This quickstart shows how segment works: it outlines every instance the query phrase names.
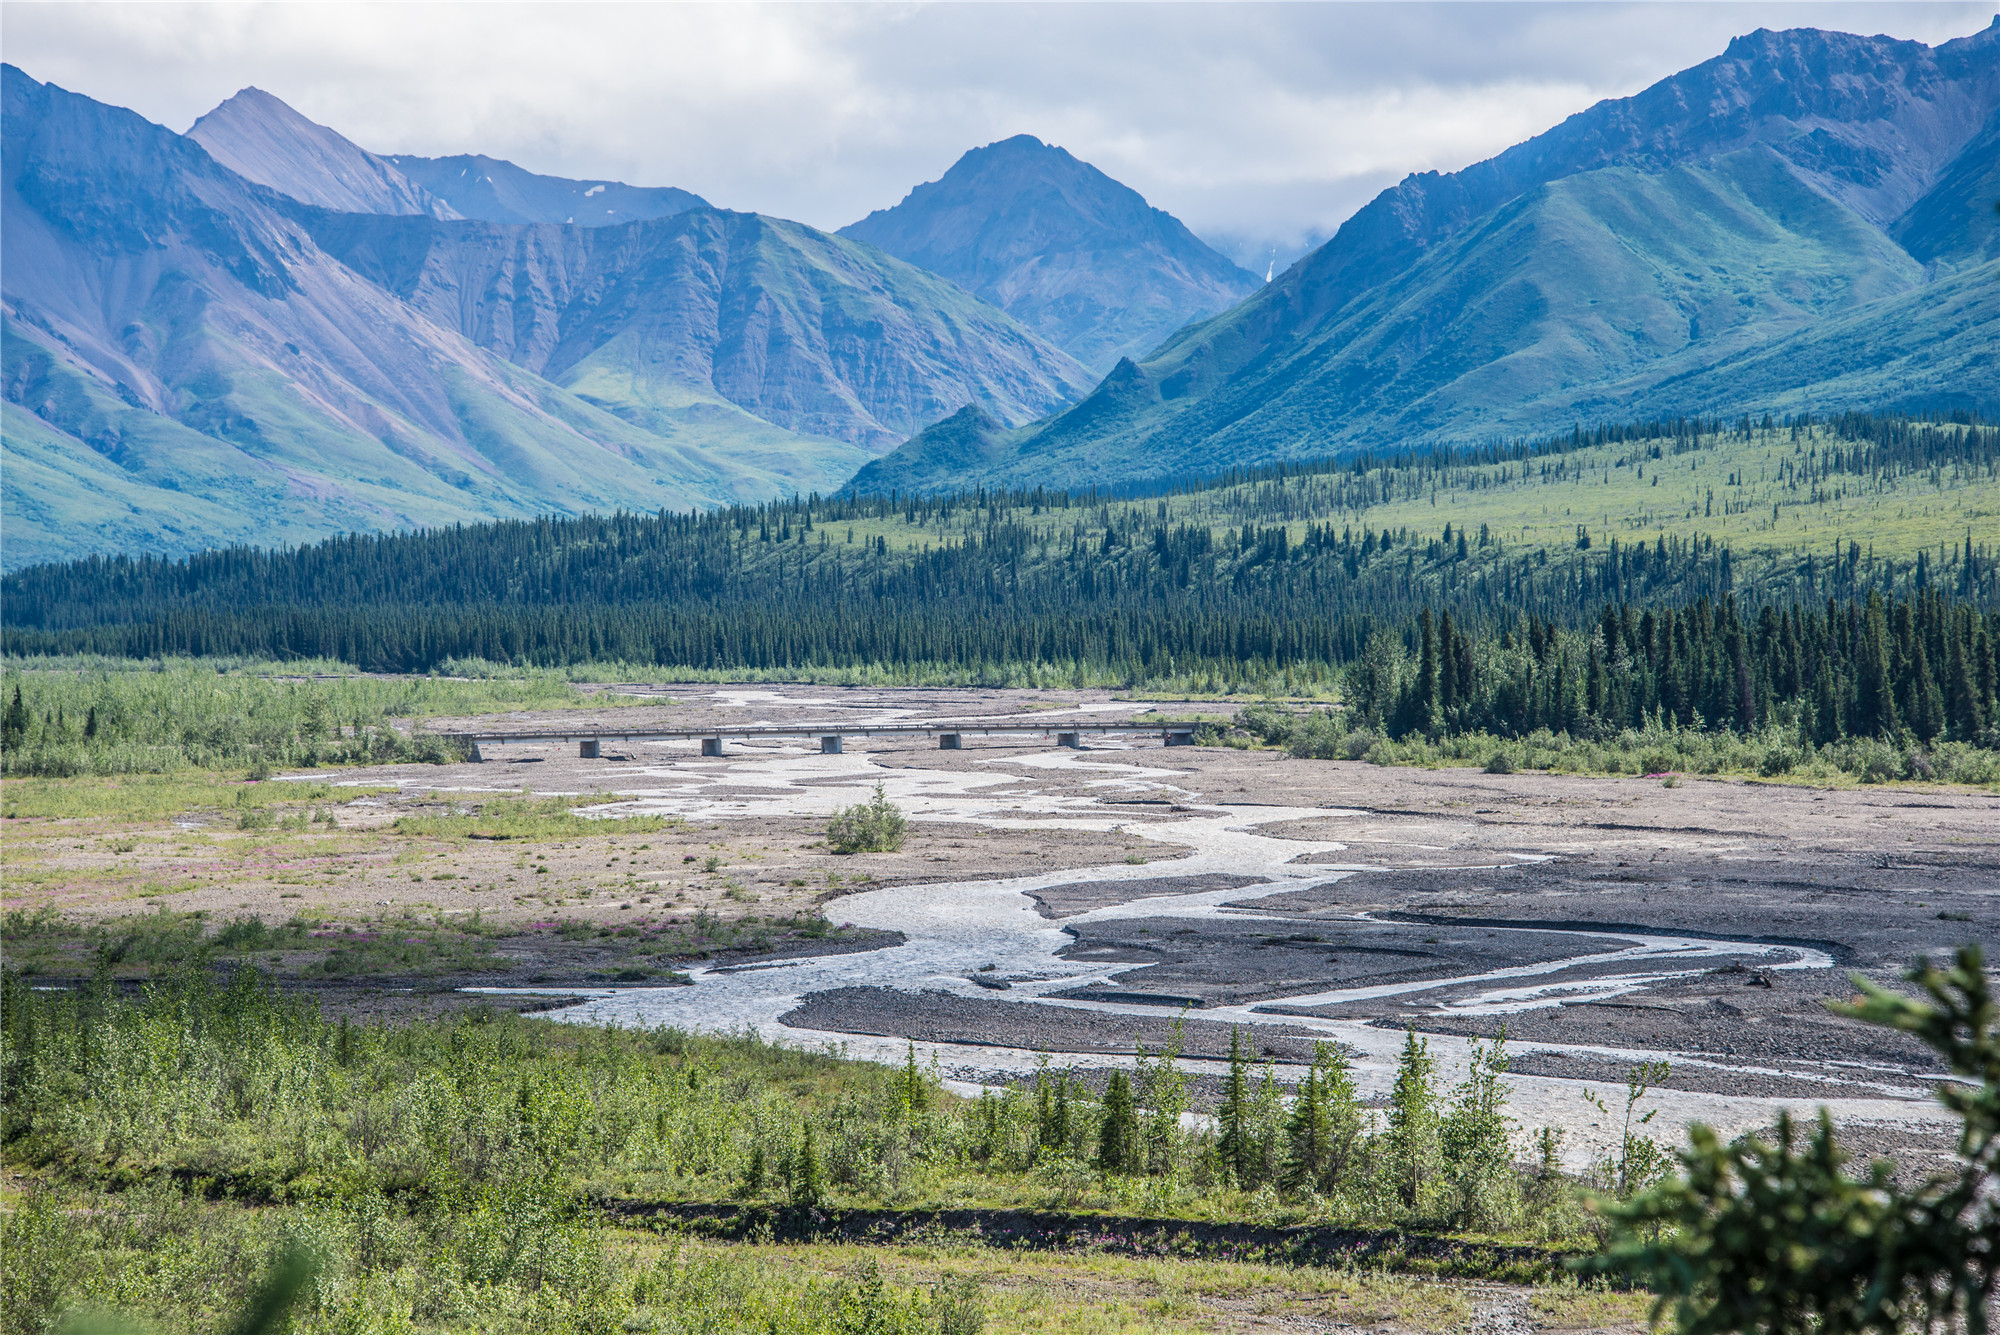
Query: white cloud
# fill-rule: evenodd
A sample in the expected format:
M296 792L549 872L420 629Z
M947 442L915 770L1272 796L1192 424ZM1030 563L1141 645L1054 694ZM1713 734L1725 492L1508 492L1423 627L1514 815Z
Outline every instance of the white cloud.
M1489 155L1604 97L1621 96L1721 51L1731 36L1759 27L1825 26L1938 42L1985 26L1991 4L946 4L146 5L8 3L0 13L6 58L45 78L180 129L240 87L254 83L377 152L482 152L551 174L684 186L720 203L838 227L936 177L966 148L1025 131L1059 144L1133 186L1204 234L1240 238L1244 258L1324 234L1379 189L1410 171L1455 168Z

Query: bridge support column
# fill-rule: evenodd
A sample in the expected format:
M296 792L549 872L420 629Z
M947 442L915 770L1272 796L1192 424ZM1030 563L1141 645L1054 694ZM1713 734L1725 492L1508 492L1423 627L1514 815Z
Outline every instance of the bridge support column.
M721 736L701 739L701 755L705 757L719 757L723 755L722 742Z
M1083 746L1080 733L1074 732L1057 733L1057 745L1064 748L1075 749L1083 749Z
M962 749L962 738L960 734L954 733L944 733L939 735L939 748L953 750Z
M843 750L843 737L837 734L821 736L821 753L826 754L841 754Z
M584 739L579 742L579 757L585 759L600 759L601 750L600 741L596 739Z
M467 760L471 763L483 763L485 759L478 742L467 742Z
M1169 731L1164 734L1164 744L1169 747L1178 746L1190 746L1195 744L1193 731Z

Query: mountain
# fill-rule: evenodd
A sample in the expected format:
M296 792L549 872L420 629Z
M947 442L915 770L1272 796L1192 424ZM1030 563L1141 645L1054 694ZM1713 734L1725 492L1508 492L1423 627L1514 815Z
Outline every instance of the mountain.
M1143 357L1183 325L1231 306L1263 283L1202 242L1174 217L1150 206L1140 194L1058 147L1021 135L967 152L940 180L917 186L902 202L840 230L842 235L856 238L947 278L1003 310L1101 374L1124 356Z
M535 226L322 214L307 220L317 243L352 269L483 348L645 426L704 404L724 404L795 432L846 441L878 453L971 401L1016 425L1038 418L1088 391L1092 379L1082 366L958 288L866 245L788 221L703 207L658 220L615 227Z
M1076 485L1211 471L1235 464L1565 428L1575 421L1665 413L1930 404L2000 408L2000 276L1994 265L1993 146L2000 101L2000 21L1982 33L1938 46L1809 30L1753 33L1716 58L1628 98L1601 103L1538 137L1459 173L1414 175L1365 206L1328 243L1235 308L1184 331L1143 361L1123 361L1076 407L1018 431L940 425L855 476L861 490L938 490L1000 481Z
M243 89L197 121L187 134L218 162L241 176L309 205L344 211L452 218L460 215L385 160L354 145L339 134L308 119L276 97L255 88Z
M287 543L342 532L558 513L695 507L833 486L922 413L943 415L995 387L998 411L1017 420L1045 411L1088 380L1065 356L947 284L860 245L774 221L702 210L724 246L687 244L688 264L721 266L704 297L661 268L683 326L649 319L645 270L674 246L646 231L695 228L675 219L608 229L528 228L315 210L223 166L197 141L4 66L0 73L0 334L0 450L4 450L5 566L113 550L177 553L229 543ZM479 346L464 332L492 328L435 298L446 281L474 308L484 294L473 274L528 276L510 261L483 271L468 257L481 246L576 255L568 274L603 291L553 307L561 335L544 358L510 341L508 355L574 382L574 390ZM390 291L386 253L434 283ZM674 361L674 333L711 342ZM509 311L526 319L543 308L525 298ZM345 241L353 267L320 242Z
M1936 184L1897 219L1891 233L1914 257L1928 264L1962 265L2000 258L2000 169L2000 107L1996 109L1983 128L1939 176Z
M701 196L673 187L637 187L609 180L575 180L534 174L507 161L475 154L434 158L391 154L386 162L465 218L508 223L553 223L597 227L667 217L708 204Z
M301 207L221 166L198 144L129 113L37 82L10 65L0 72L0 220L8 241L0 257L0 330L4 330L5 564L109 550L180 552L224 543L290 541L346 530L427 525L559 511L681 507L767 494L783 484L693 442L645 431L480 351L325 254L289 211Z

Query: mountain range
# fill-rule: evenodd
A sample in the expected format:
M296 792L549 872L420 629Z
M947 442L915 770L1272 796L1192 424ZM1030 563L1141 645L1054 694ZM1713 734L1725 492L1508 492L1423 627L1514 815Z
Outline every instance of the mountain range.
M4 561L8 567L96 551L182 552L221 544L301 541L335 532L596 510L682 508L838 487L858 466L925 424L976 400L998 420L1031 421L1086 391L1094 378L1076 361L953 284L864 244L797 224L637 191L663 217L594 224L495 222L457 216L491 201L476 192L439 193L261 92L238 94L184 136L4 68L4 180L0 182L0 333L4 333Z
M1456 173L1413 175L1367 204L1325 245L1237 306L1179 333L1147 357L1122 360L1082 402L1027 427L1011 429L974 405L860 471L856 489L936 491L981 484L1082 486L1215 471L1229 465L1568 428L1571 423L1659 415L1880 408L2000 410L2000 154L2000 19L1984 32L1937 46L1814 30L1760 31L1734 41L1724 54L1627 98L1601 103L1505 153Z
M552 513L698 507L813 490L936 492L985 485L1118 486L1266 461L1562 430L1579 421L1856 407L2000 411L2000 23L1983 32L1938 46L1806 29L1748 34L1720 56L1458 172L1417 174L1384 192L1272 283L1245 272L1134 192L1060 148L1023 134L969 151L941 177L837 233L715 206L683 189L541 176L499 159L375 154L257 89L244 89L180 134L5 66L0 153L0 438L5 567L99 551L163 552Z

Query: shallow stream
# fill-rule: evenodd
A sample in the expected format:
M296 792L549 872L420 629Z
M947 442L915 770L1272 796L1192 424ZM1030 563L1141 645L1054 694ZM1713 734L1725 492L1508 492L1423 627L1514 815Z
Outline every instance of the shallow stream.
M552 1017L568 1021L720 1031L752 1028L773 1042L839 1048L853 1057L900 1062L907 1040L797 1028L780 1019L812 993L847 987L889 988L1159 1018L1163 1008L1119 1000L1093 1001L1051 996L1118 976L1121 989L1144 989L1144 966L1060 957L1073 940L1062 924L1142 917L1196 919L1258 914L1255 900L1367 872L1368 866L1299 860L1343 851L1342 843L1266 836L1258 827L1310 818L1325 823L1366 813L1335 809L1211 804L1186 787L1186 772L1144 764L1145 753L1112 746L998 757L967 770L877 767L865 753L826 755L793 745L737 750L720 759L695 759L688 744L639 744L666 757L613 770L617 798L604 814L664 814L704 820L826 816L869 795L877 781L912 820L1017 828L1115 829L1191 850L1187 856L1139 865L1117 864L999 880L956 881L854 892L827 906L834 921L903 933L901 946L746 967L694 967L692 987L571 990L589 999ZM1826 969L1834 962L1819 950L1793 945L1602 929L1568 932L1539 925L1518 929L1578 938L1578 954L1446 978L1312 992L1190 1012L1199 1021L1322 1033L1351 1049L1362 1094L1386 1093L1404 1034L1359 1020L1295 1012L1395 996L1405 1005L1436 992L1439 1014L1490 1015L1631 994L1655 983L1746 960L1763 969ZM1587 1092L1617 1110L1626 1096L1621 1084L1516 1075L1511 1110L1525 1126L1560 1126L1567 1134L1567 1157L1578 1164L1614 1146L1620 1129L1584 1097ZM1040 913L1029 893L1057 886L1217 875L1264 877L1264 883L1182 894L1157 894L1051 921ZM1768 1125L1781 1107L1809 1114L1814 1101L1661 1090L1647 1097L1659 1128L1701 1120L1728 1134ZM1041 1054L1003 1045L917 1043L917 1052L955 1082L977 1084L1033 1071ZM1944 1120L1928 1091L1886 1074L1875 1098L1826 1100L1842 1119L1905 1123ZM1624 1064L1661 1057L1652 1050L1539 1042L1513 1046L1519 1052L1561 1052ZM1427 1042L1447 1080L1460 1078L1470 1049L1467 1039L1431 1034ZM1138 796L1169 800L1175 815L1139 820L1104 803ZM1131 1066L1131 1057L1084 1053L1058 1055L1058 1066ZM1716 1054L1672 1053L1674 1065L1723 1065ZM1012 983L1005 992L979 987L970 980L982 970ZM1061 774L1068 792L1044 791L1037 773ZM1728 1070L1810 1079L1729 1061ZM1217 1071L1219 1063L1190 1060L1188 1070Z

